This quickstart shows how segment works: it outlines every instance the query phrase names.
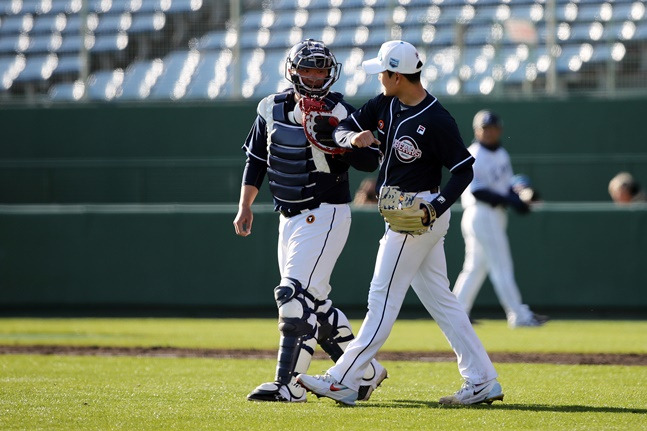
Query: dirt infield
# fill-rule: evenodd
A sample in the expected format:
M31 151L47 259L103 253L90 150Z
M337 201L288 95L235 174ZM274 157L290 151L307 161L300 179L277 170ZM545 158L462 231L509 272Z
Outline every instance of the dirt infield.
M37 345L28 346L6 345L0 345L0 354L76 355L85 356L126 356L171 357L222 358L247 359L276 359L276 350L210 349L191 349L167 347L122 347ZM647 355L641 354L580 353L515 353L495 352L489 354L493 362L504 363L540 363L586 365L614 365L647 366ZM450 351L436 351L390 352L386 351L378 353L378 359L383 360L428 362L451 362L456 360L454 353ZM316 352L315 359L328 359L322 352Z

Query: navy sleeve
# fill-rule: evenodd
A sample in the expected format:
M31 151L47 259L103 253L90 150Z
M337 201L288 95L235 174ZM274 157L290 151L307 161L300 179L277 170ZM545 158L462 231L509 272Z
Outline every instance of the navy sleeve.
M473 171L471 163L466 163L451 171L451 176L445 186L437 197L430 202L435 209L437 218L441 215L455 203L473 179Z
M472 167L474 159L465 146L454 118L443 108L441 113L433 128L434 132L434 140L437 144L434 148L436 156L450 172L451 176L447 183L440 193L432 202L432 204L437 213L437 217L441 215L455 203L473 179L473 171Z
M505 197L497 193L491 191L487 189L481 189L471 192L477 200L490 204L491 206L504 205L507 203Z
M380 155L379 150L375 147L368 147L364 148L354 148L350 151L343 154L342 158L354 168L360 171L369 172L375 171L379 166L379 161Z
M352 146L350 141L355 134L365 130L374 130L376 121L376 106L378 97L370 100L359 109L341 122L335 130L333 136L336 142L340 147L351 148Z
M250 131L242 148L246 153L247 157L242 182L243 185L252 185L260 189L267 170L267 146L266 121L258 115Z

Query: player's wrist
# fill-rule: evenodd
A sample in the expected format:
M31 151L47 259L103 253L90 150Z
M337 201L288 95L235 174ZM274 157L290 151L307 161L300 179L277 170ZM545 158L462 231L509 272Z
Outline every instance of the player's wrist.
M427 201L423 201L420 203L420 207L423 211L425 215L422 219L423 226L429 226L435 221L436 217L436 213L435 209L431 203Z

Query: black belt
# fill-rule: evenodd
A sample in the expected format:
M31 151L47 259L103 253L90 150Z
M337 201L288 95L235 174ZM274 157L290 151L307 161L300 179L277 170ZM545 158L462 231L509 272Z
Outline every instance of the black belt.
M290 218L307 212L317 208L320 206L318 205L312 207L303 209L280 209L279 212L282 215L287 218Z

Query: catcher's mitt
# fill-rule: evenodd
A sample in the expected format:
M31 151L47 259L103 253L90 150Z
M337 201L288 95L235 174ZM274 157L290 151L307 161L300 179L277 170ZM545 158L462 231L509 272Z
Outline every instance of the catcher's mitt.
M402 192L398 187L390 186L381 187L378 205L380 212L393 231L414 235L420 235L428 231L430 225L436 220L436 214L435 210L431 204L421 198L416 197L417 193L412 193ZM423 206L427 208L429 213L429 219L423 224L424 213Z
M299 107L301 111L302 118L302 122L307 140L314 146L325 153L330 154L341 154L350 150L339 146L335 142L332 135L334 130L339 123L339 119L327 108L326 103L322 100L302 97L299 101Z

